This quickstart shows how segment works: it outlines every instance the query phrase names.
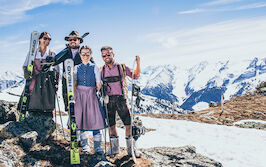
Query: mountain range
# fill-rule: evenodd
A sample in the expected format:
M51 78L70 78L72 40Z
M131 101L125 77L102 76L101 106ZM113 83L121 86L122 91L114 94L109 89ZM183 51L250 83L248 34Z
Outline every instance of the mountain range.
M185 68L173 65L155 66L151 66L144 69L138 83L141 86L143 94L148 95L162 99L175 102L182 108L188 110L198 110L206 108L210 102L220 103L221 99L226 100L230 99L233 96L244 94L248 91L253 91L258 84L266 80L266 58L262 59L255 58L252 60L245 60L237 62L230 61L211 63L207 61L204 61L190 68Z
M219 61L215 63L204 61L189 68L185 68L181 66L171 65L149 66L142 70L140 79L136 82L141 88L142 97L146 100L141 102L142 110L139 112L147 112L157 106L156 112L174 111L177 112L184 112L184 110L199 110L207 108L210 102L220 103L221 99L227 100L234 96L243 94L249 91L253 91L258 84L266 80L266 58L260 59L255 57L253 60L242 60L237 62L228 60L223 62ZM8 90L12 87L23 87L24 79L22 73L18 72L4 71L0 76L0 91ZM172 108L172 103L176 104L175 109ZM130 83L129 78L128 81Z
M0 73L0 91L1 91L16 85L21 85L25 82L22 72L20 72L14 71L16 72L10 71L6 71L2 73Z

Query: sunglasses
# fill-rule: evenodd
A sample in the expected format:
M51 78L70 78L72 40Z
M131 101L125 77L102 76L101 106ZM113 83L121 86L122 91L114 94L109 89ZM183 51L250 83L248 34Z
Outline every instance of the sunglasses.
M73 41L71 40L76 41L77 41L77 38L69 38L68 41Z
M51 38L43 37L44 40L48 40L51 41Z
M80 56L90 56L92 54L88 52L87 53L83 52L79 53L82 55Z
M111 56L110 52L109 54L102 55L103 58L107 57L106 56L110 57Z

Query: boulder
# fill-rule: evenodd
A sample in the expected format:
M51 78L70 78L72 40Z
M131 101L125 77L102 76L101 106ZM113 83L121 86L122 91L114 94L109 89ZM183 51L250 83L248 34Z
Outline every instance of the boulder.
M153 162L154 166L163 167L169 166L188 167L198 167L202 166L207 167L222 167L221 163L207 157L200 154L196 153L196 148L193 146L185 146L183 147L158 147L146 149L141 149L144 158L151 160Z
M14 102L9 102L1 100L0 101L0 124L6 123L6 122L10 121L14 121L18 120L19 116L19 113L16 108L16 103Z
M214 102L210 102L209 105L209 107L217 107L218 105L218 104Z

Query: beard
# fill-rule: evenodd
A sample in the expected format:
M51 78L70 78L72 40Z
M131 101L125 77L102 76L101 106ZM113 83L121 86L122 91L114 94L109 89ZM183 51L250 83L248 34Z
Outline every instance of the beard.
M71 43L67 45L72 49L79 49L80 46L75 44L76 43Z
M106 64L112 64L113 63L113 59L111 58L107 59L105 61Z
M70 48L73 49L77 49L81 46L71 45L70 45Z

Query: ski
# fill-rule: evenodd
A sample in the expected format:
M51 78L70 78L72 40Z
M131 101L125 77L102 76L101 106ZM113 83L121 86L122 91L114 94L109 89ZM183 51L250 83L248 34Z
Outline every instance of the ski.
M28 74L29 72L29 77L30 78L26 79L25 88L22 97L20 109L20 114L19 121L24 121L26 114L26 112L28 109L29 100L30 96L30 86L32 79L33 71L33 67L34 61L37 51L39 43L38 41L39 39L39 32L35 31L34 30L31 34L30 45L29 52L27 56L28 56L27 69Z
M42 66L43 64L43 67L41 71L45 72L46 71L51 67L49 66L56 65L57 65L61 63L62 61L60 60L64 57L66 57L69 52L69 46L70 45L66 44L66 48L59 52L55 57L56 58L53 58L49 60L45 63L41 63ZM81 36L82 40L85 40L83 39L91 33L87 32L85 33Z
M133 100L134 92L134 78L133 80L134 76L133 77L134 73L135 72L132 72L131 85L131 104L130 113L131 117L130 132L131 136L130 134L131 142L131 152L132 158L135 164L137 163L136 158L135 151L134 149L135 145L134 141L135 143L133 136L133 129L134 113L134 103L133 105L134 98ZM136 58L135 61L134 61L132 70L134 70L136 62Z
M89 36L89 32L84 33L81 37L83 40L88 34Z
M71 59L66 59L64 65L65 63L65 68L67 89L68 103L69 107L69 111L70 129L70 164L73 165L79 165L80 163L80 159L78 143L76 133L76 123L74 113L74 102L75 104L74 97L74 61Z

